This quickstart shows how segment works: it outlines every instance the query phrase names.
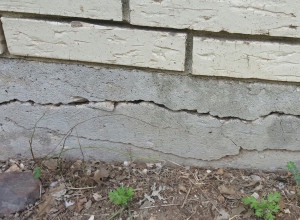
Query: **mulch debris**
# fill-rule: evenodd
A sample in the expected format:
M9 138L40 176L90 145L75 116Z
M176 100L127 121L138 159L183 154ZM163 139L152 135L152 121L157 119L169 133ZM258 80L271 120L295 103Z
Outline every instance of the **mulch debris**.
M267 172L251 170L242 170L225 168L213 169L208 169L196 167L183 166L170 162L147 163L141 162L107 163L95 161L69 160L60 160L54 159L35 162L31 160L10 160L0 162L0 176L9 173L31 172L37 165L42 167L42 173L40 180L42 184L41 192L41 198L32 204L28 204L21 210L1 219L53 219L88 220L107 219L120 208L109 202L108 193L122 185L134 188L134 197L128 208L114 219L129 219L154 220L172 220L177 219L196 220L224 220L257 219L252 210L242 204L241 200L245 196L253 195L258 198L264 197L269 193L277 191L281 194L280 210L275 219L300 219L299 197L297 193L297 186L290 173L286 172ZM4 196L0 195L2 201Z

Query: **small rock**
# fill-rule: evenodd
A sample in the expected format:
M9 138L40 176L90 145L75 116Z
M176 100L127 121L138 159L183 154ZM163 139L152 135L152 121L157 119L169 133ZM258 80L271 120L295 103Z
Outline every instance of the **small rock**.
M260 177L257 175L251 175L250 178L254 181L258 182L261 181L261 177Z
M154 167L154 164L152 163L146 163L146 166L151 169L152 168Z
M20 211L26 208L26 206L30 204L34 204L36 200L40 197L40 186L41 184L39 180L33 178L32 172L19 172L17 173L13 172L11 173L4 173L0 174L0 216L2 215L6 216L13 213Z
M284 209L284 213L286 214L290 214L291 213L289 209Z
M212 172L211 170L206 170L206 171L208 174Z
M143 168L142 173L146 175L148 171L147 169L144 169Z
M125 167L128 167L130 164L131 163L127 161L123 161L125 162L123 163Z

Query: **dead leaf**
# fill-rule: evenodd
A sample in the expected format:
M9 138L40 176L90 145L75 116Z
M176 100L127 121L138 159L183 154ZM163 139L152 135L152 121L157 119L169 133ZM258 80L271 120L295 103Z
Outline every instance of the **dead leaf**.
M92 203L92 201L90 199L89 201L85 203L85 209L89 209L91 207Z
M178 187L179 191L181 191L187 193L187 190L185 186L181 184L179 184Z
M254 191L258 191L262 189L264 187L260 184L254 188Z
M238 207L232 209L231 216L232 217L238 215L239 215L246 210L244 206L243 205L239 205Z
M220 194L217 198L217 199L220 203L224 203L225 202L225 198L221 195Z
M223 209L222 208L219 212L219 216L215 219L218 220L228 220L230 217L229 213Z
M57 200L62 200L64 195L65 195L67 191L65 187L65 184L60 184L59 186L54 188L49 191L52 197L56 199Z
M51 209L55 202L55 200L49 193L44 196L44 202L39 204L38 216L41 217L50 212Z
M286 207L285 203L283 199L281 199L278 203L280 207L280 211L283 212L286 208Z
M253 214L254 216L254 211L251 209L250 209L243 215L243 219L249 219Z
M103 168L99 168L101 169L96 170L94 174L93 180L94 180L98 183L100 183L101 179L106 178L109 176L109 172L105 169Z
M82 160L76 160L74 164L72 164L71 168L73 169L77 169L76 170L80 169L82 164Z
M218 175L223 175L224 173L224 169L223 168L219 168L216 173Z
M235 193L234 189L230 186L229 186L222 185L218 187L219 190L221 194L231 195L235 194Z
M46 160L43 162L43 166L44 165L50 170L56 170L57 168L57 160L55 159L48 159L50 160Z
M21 170L17 164L13 164L10 168L5 171L5 173L14 172L20 172Z
M99 201L102 200L102 196L97 193L95 193L94 192L93 197L95 201Z
M81 212L84 207L84 205L87 201L86 197L84 197L77 200L77 212Z

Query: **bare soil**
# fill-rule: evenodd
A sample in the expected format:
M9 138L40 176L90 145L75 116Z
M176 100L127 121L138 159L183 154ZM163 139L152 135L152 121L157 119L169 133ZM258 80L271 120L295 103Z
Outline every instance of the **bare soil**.
M281 195L280 210L275 219L300 219L299 198L297 194L297 186L290 173L286 172L265 172L261 171L229 169L225 168L211 169L196 167L185 167L171 162L167 164L161 163L128 162L120 163L107 163L92 161L84 162L80 160L74 161L67 160L59 161L53 159L35 163L31 160L16 160L0 161L0 172L4 172L9 169L13 172L21 172L34 169L38 165L42 167L42 175L40 179L43 186L41 194L41 199L24 211L13 214L5 219L69 219L73 220L82 219L86 220L109 219L110 215L120 209L110 202L108 196L109 192L117 188L121 185L133 187L135 193L132 201L126 210L114 219L131 219L160 220L190 219L217 220L228 219L232 220L247 219L256 219L253 211L241 203L242 198L256 193L260 198L265 197L268 193L278 191Z

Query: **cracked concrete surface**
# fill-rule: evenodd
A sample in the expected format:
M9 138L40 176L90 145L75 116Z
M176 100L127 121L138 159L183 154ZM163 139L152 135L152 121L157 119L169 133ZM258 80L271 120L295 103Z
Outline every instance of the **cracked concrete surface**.
M30 100L36 103L45 104L49 103L58 104L60 103L65 104L77 102L79 100L87 100L91 102L100 102L109 100L114 102L127 101L137 101L139 100L148 101L163 105L172 110L186 110L195 111L199 113L205 113L222 118L225 117L234 117L246 120L254 120L268 115L273 112L294 115L300 115L300 86L282 83L246 82L231 80L219 80L179 75L173 75L162 73L153 73L140 70L131 70L110 68L101 68L97 69L79 65L71 65L7 59L0 59L0 102L4 102L16 99L22 101L26 101Z
M77 157L81 156L78 145L82 146L85 156L90 159L117 160L139 159L156 160L170 160L192 165L209 166L224 166L246 168L276 169L284 167L285 162L289 160L299 161L300 152L299 143L300 129L299 86L295 85L208 79L178 75L171 75L133 70L101 68L97 69L76 65L54 64L31 61L0 59L0 160L19 155L30 156L28 144L34 125L45 112L45 116L38 122L33 144L36 155L45 155L49 153L57 153L62 147L61 141L66 134L70 133L65 144L65 155Z

